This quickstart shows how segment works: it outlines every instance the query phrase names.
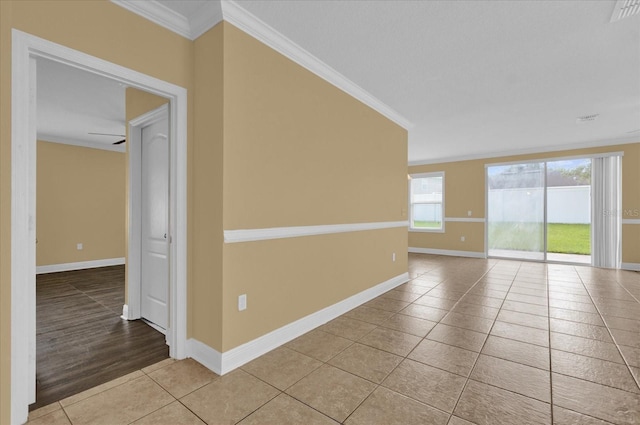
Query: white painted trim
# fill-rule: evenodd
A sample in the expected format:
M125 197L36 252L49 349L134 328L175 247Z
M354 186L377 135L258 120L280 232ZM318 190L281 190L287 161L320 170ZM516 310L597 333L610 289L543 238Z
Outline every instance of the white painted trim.
M409 129L414 126L409 120L337 71L273 28L243 8L236 2L229 0L221 0L223 19L228 22L315 74L378 112L405 129Z
M640 219L622 219L622 224L631 224L636 225L640 224Z
M640 271L640 263L624 263L624 261L621 265L621 269L625 270L636 271Z
M494 152L490 152L478 154L447 157L424 160L409 161L408 165L413 166L437 164L453 162L458 162L470 160L489 159L511 156L515 156L533 154L538 154L568 150L575 150L589 148L606 148L607 146L640 143L640 137L634 136L605 141L587 142L575 144L569 144L557 145L546 148L542 148L538 147L518 150ZM577 157L595 157L605 155L605 152L600 154L585 155Z
M35 398L35 204L36 136L35 109L35 58L42 57L84 70L169 99L170 103L171 158L171 178L170 187L175 196L171 201L169 231L174 236L171 248L171 312L171 335L170 356L180 359L186 356L187 218L187 90L181 87L26 33L12 28L12 92L11 113L12 142L11 245L11 356L11 424L24 423L28 417L28 406Z
M439 255L452 256L474 258L480 258L484 259L488 257L482 252L466 251L450 250L437 249L425 248L413 247L409 247L408 250L409 253L417 253Z
M501 166L524 164L546 162L544 163L569 160L582 159L604 158L618 156L623 157L625 152L619 151L616 152L609 152L592 154L578 155L574 156L552 157L541 158L510 161L506 162L490 163L485 163L485 169L490 167Z
M164 5L154 0L148 0L144 1L136 0L110 0L115 4L126 9L155 23L186 38L191 39L191 28L187 18Z
M225 352L221 353L197 340L190 339L188 344L189 350L188 356L193 358L219 375L223 375L276 348L338 317L347 312L408 281L409 277L408 273L403 273L377 285L330 306L304 317L242 345Z
M126 264L124 256L119 258L104 259L98 260L94 260L79 262L55 264L50 265L38 266L36 268L36 274L43 274L67 271L87 269Z
M445 222L466 222L481 223L485 223L486 219L484 218L463 217L445 217Z
M408 227L408 221L399 221L395 222L384 222L362 223L308 226L287 227L254 229L224 230L224 243L235 243L286 238L309 236L319 235L383 229L403 227Z
M100 143L94 143L82 140L69 138L65 137L64 139L59 138L58 136L46 134L38 134L37 140L41 141L74 146L95 149L118 152L122 153L126 152L126 144L121 144L117 145Z
M127 304L124 304L123 306L121 318L125 320L131 320L129 317L129 309Z

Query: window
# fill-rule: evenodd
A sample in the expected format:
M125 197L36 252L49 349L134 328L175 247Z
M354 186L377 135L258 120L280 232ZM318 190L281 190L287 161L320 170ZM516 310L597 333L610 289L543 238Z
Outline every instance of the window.
M444 172L435 172L437 173L415 174L410 176L409 191L410 229L421 231L444 231L444 195L443 191L444 187Z

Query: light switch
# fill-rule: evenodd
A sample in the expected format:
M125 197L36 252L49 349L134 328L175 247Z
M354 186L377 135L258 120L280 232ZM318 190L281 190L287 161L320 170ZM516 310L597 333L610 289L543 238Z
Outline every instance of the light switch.
M247 306L247 295L245 294L243 294L238 297L238 310L241 311L246 310Z

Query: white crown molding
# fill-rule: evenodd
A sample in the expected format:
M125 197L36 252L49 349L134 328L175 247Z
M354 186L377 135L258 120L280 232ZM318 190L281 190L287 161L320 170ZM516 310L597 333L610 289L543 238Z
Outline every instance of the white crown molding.
M123 153L126 152L126 148L125 144L114 145L110 144L94 143L82 140L69 138L65 137L64 139L54 135L44 134L38 134L38 140L41 141L74 146L94 149L110 151Z
M558 145L546 148L531 148L518 150L495 152L491 152L479 154L440 158L429 160L425 160L409 161L407 165L412 166L428 165L471 160L500 158L503 157L543 153L568 150L575 150L589 148L594 148L628 144L640 143L640 137L635 136L631 137L626 137L604 141L587 142L575 144Z
M125 264L125 257L115 258L78 262L57 264L40 266L36 266L36 274L43 274L67 271L79 270L103 267Z
M233 1L229 0L221 0L223 19L232 24L253 37L335 86L383 115L400 126L407 130L413 127L413 124L397 112L356 84L277 31Z
M221 353L201 342L192 338L187 343L188 356L194 359L219 375L223 375L296 338L342 315L347 312L408 281L409 277L408 273L403 273L323 309L302 318L228 351Z
M147 0L143 1L137 0L111 0L111 2L151 21L184 37L191 39L191 26L188 19L182 15L154 0Z
M362 223L312 226L285 227L275 228L250 229L232 230L224 230L224 243L235 243L298 237L351 232L403 227L408 227L408 221L398 221L396 222L384 222Z
M414 247L409 247L408 250L409 253L415 253L428 254L439 255L452 256L474 258L480 258L484 259L487 258L484 252L467 251L449 250L437 249Z

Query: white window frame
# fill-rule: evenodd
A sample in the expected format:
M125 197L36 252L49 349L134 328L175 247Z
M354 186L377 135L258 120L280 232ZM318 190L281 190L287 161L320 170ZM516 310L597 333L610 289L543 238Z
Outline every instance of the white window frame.
M437 172L421 173L409 174L408 191L409 230L411 232L445 233L445 171L439 171ZM442 177L442 189L441 212L441 228L419 228L413 227L413 208L411 184L412 179L427 178L432 177ZM435 204L432 202L422 202L418 204Z

